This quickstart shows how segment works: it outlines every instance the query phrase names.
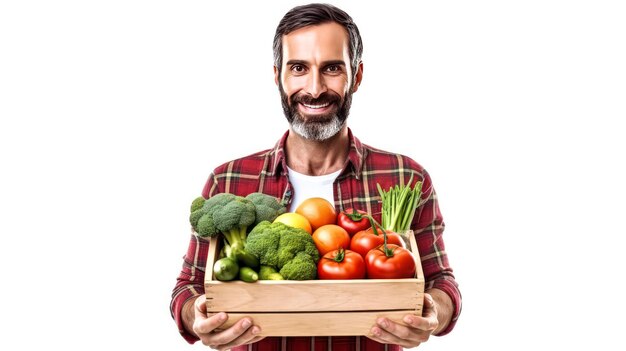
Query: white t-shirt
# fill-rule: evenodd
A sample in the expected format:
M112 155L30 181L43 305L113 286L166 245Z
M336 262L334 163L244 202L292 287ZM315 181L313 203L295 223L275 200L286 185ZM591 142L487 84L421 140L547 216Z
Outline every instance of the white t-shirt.
M293 187L293 198L289 211L293 213L300 203L309 198L314 197L319 197L324 198L334 205L333 183L337 177L341 172L341 170L326 175L318 176L312 176L299 173L288 167L288 171L289 179Z

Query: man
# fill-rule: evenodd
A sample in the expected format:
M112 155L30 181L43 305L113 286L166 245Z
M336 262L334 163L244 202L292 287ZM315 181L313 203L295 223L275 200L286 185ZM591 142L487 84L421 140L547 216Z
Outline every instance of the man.
M411 226L416 235L426 281L426 291L422 318L407 314L402 325L383 318L372 321L371 334L364 337L268 337L260 338L261 327L249 318L242 319L226 330L216 331L228 316L223 312L207 318L203 285L203 275L208 247L208 241L192 235L190 245L172 297L171 310L181 333L190 343L199 340L206 345L216 349L248 350L251 344L253 350L398 350L417 346L433 335L444 335L452 329L461 310L461 297L445 252L442 235L444 225L430 178L423 168L408 157L378 150L363 144L353 136L346 123L353 94L358 90L363 74L361 39L357 27L346 13L330 5L312 4L294 8L285 15L278 26L274 40L275 80L280 92L284 112L291 126L274 148L229 162L215 169L204 187L203 195L206 199L222 191L242 195L258 191L284 199L293 211L311 188L320 196L328 198L341 210L352 207L364 210L379 217L381 204L376 192L377 182L385 188L408 180L411 174L423 182L423 204L419 206Z

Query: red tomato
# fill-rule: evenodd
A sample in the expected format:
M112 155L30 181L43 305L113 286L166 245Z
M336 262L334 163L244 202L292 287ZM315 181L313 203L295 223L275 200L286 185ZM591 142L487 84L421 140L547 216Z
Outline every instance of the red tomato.
M382 233L382 229L377 228L377 234L374 234L373 227L357 233L352 237L350 244L350 250L354 251L365 257L370 250L384 244L384 237ZM394 244L405 247L404 241L399 234L390 231L386 231L387 235L387 244Z
M367 212L359 210L352 209L348 209L339 213L337 219L337 224L343 228L348 232L351 237L355 235L357 232L368 229L371 225Z
M411 252L404 248L393 244L387 244L387 253L382 245L377 248L369 251L365 258L366 265L367 277L371 279L390 279L411 278L415 278L416 268L415 261Z
M344 229L337 225L333 224L328 224L322 226L315 230L312 236L314 242L321 256L325 255L328 251L336 250L341 248L348 249L350 244L350 236Z
M366 271L364 259L358 253L348 250L340 249L328 252L321 258L318 264L318 275L319 279L365 279Z

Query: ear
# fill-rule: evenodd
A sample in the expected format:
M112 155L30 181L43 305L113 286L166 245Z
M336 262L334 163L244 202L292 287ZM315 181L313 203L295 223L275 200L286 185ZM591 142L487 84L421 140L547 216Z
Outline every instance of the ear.
M353 92L356 92L358 89L362 80L363 74L363 64L364 63L360 62L357 69L357 73L356 73L354 82L353 87Z
M275 66L273 66L274 72L274 77L275 83L278 87L279 83L280 76L279 78L279 74L280 75L278 68Z

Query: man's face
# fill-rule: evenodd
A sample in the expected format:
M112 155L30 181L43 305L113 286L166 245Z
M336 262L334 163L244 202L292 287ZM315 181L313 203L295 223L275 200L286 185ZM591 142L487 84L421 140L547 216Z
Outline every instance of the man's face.
M275 80L279 87L284 113L294 132L307 139L321 141L325 140L337 134L344 126L349 113L352 93L357 90L361 77L361 65L355 82L353 82L349 53L348 34L341 25L331 22L302 28L283 36L283 52L281 73L275 67Z

